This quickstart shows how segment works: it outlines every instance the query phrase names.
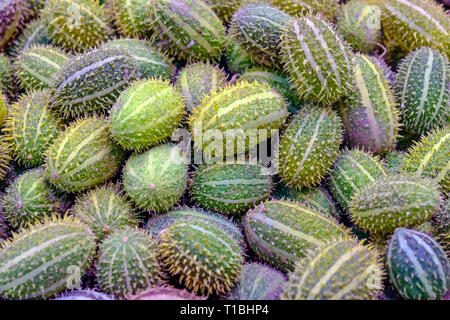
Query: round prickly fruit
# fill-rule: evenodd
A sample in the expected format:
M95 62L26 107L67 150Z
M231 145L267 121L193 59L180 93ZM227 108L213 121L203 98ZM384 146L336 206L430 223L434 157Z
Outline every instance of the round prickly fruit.
M40 19L32 22L28 24L23 31L13 43L10 48L10 54L14 57L18 55L22 52L27 50L33 46L42 45L47 45L51 43L47 35L44 22Z
M115 297L106 294L101 292L99 292L92 290L86 289L88 290L80 290L70 291L65 293L54 299L52 300L115 300Z
M3 138L5 137L0 136L0 181L4 179L7 173L8 167L9 169L9 164L12 159L11 154L11 147L9 143Z
M187 163L181 149L177 146L170 143L155 147L144 153L140 154L133 154L128 160L123 171L123 183L124 189L128 196L140 207L146 210L159 212L168 210L174 206L181 197L186 189L187 179Z
M12 66L9 60L4 54L0 54L0 92L6 93L10 93L11 91L12 80L13 70Z
M119 168L124 157L123 151L112 142L109 136L109 130L107 121L101 117L89 117L91 118L80 119L72 123L57 138L47 151L46 165L48 178L51 183L61 190L67 192L79 192L105 182L113 176Z
M144 231L137 229L117 231L104 240L99 249L99 257L96 264L97 276L100 288L107 293L112 294L119 298L123 298L127 295L135 294L139 291L157 285L161 280L161 273L158 262L158 254L156 242Z
M6 97L2 94L1 89L0 91L0 128L2 128L8 114L8 105Z
M327 107L324 108L316 106L306 106L299 111L289 125L280 140L279 153L279 173L284 183L288 186L298 188L307 187L309 188L318 184L323 177L327 174L338 155L340 145L342 141L342 123L336 112Z
M68 216L61 218L54 218L43 223L38 223L24 230L18 234L14 234L12 238L3 243L0 253L0 296L9 299L22 299L45 298L50 297L64 290L66 286L74 281L80 281L73 274L81 276L88 269L95 252L95 238L87 227L75 218Z
M250 57L247 53L237 41L229 36L228 39L228 48L226 52L226 59L228 67L232 73L243 73L249 68L253 67L253 63Z
M196 292L211 294L223 294L227 293L238 279L239 274L241 270L243 258L241 253L241 249L236 241L221 229L213 224L196 220L181 220L170 226L161 236L159 248L160 257L164 265L172 275L176 275L180 277L180 282L184 282L185 287Z
M0 52L4 49L10 40L11 40L20 32L24 25L25 20L29 17L29 9L27 4L25 0L4 0L0 2L0 22L1 20L0 29Z
M308 249L317 247L337 237L344 237L348 235L348 231L332 219L327 217L316 211L300 203L282 200L277 201L269 201L261 204L248 212L244 219L245 232L248 243L258 256L274 266L283 270L293 270L295 263L300 259L304 257Z
M403 152L399 152L396 151L389 153L386 157L384 161L387 171L392 172L390 173L396 174L400 173L401 167L403 166L403 162L406 158L406 156Z
M154 288L151 288L139 293L134 296L128 296L126 300L205 300L207 297L202 297L183 289L178 289L171 287L158 287Z
M124 149L140 151L147 148L170 137L181 121L184 114L184 103L182 95L169 83L170 82L154 79L137 82L123 92L111 110L110 119L110 129L113 137Z
M403 228L398 228L390 240L387 255L387 264L391 281L399 293L404 299L425 300L439 300L447 291L450 285L450 263L446 254L442 248L432 237L420 232Z
M149 3L148 0L113 0L110 1L113 18L115 24L120 33L125 36L131 38L143 38L147 36L150 31L148 19L149 19L149 14L148 7Z
M300 16L310 12L315 12L324 15L327 19L331 21L338 12L339 5L337 0L269 0L271 4L272 4L279 8L288 14L295 16Z

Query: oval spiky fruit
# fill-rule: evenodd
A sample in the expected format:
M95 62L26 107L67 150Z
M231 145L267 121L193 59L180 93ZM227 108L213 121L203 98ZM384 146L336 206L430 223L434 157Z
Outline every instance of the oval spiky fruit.
M22 174L13 181L6 191L6 194L3 200L4 212L5 217L11 226L17 229L37 222L41 222L46 218L56 213L60 205L59 199L55 195L48 184L45 179L44 168L40 167L30 170Z
M281 37L281 52L286 72L290 74L291 80L295 85L300 98L309 102L314 101L329 104L333 103L350 93L352 88L351 81L351 61L352 53L348 45L336 32L331 24L320 17L309 14L304 16L297 18L290 22Z
M25 0L4 0L0 2L0 19L1 23L0 28L0 51L2 51L7 45L22 29L24 25L25 21L29 15L29 8Z
M92 290L77 290L73 291L70 291L63 294L52 300L115 300L115 297L101 292L99 292Z
M110 119L110 129L113 137L124 149L133 150L142 150L147 148L170 137L181 121L184 114L184 101L181 95L169 82L155 79L143 80L134 84L129 88L123 92L111 110Z
M325 16L328 20L332 21L334 17L337 13L339 5L337 0L269 0L271 4L272 4L287 13L293 16L300 16L305 14L311 12L319 13Z
M294 117L281 138L279 149L279 174L284 183L288 186L298 188L315 186L327 174L338 155L339 147L342 141L342 123L336 112L327 107L324 108L311 105L302 108Z
M140 154L133 154L127 161L123 171L123 183L124 189L128 196L140 207L146 210L159 212L168 210L174 206L184 193L187 183L187 162L180 148L176 145L170 143L155 147L144 153Z
M0 129L2 128L8 114L8 105L6 97L3 94L0 89Z
M44 8L42 12L42 18L46 25L46 29L49 36L54 44L69 51L83 52L88 48L95 47L102 42L106 41L112 34L112 30L107 22L107 17L103 8L98 1L82 0L47 0Z
M148 21L149 17L148 4L150 3L146 0L111 0L110 2L113 15L113 19L116 26L120 33L125 36L131 38L144 38L151 32Z
M243 221L245 229L246 238L249 245L259 257L274 266L283 270L293 270L295 263L300 259L305 257L306 251L310 248L321 246L325 243L337 237L344 237L348 235L348 231L332 219L327 217L316 211L300 203L282 200L276 201L268 201L261 204L248 212Z
M130 83L138 78L138 71L139 67L136 60L123 50L115 48L111 49L106 48L104 49L97 49L75 58L69 61L60 72L55 75L55 81L52 108L64 118L69 119L77 117L94 112L103 112L113 105L122 91L128 87Z
M173 224L161 236L159 248L160 257L164 265L172 275L177 275L186 288L204 294L224 294L228 292L237 280L241 270L243 258L240 247L236 241L221 229L213 224L196 220L180 220Z
M152 29L158 34L158 37L169 42L169 51L173 54L181 57L190 61L195 60L216 60L220 57L220 53L226 42L225 33L225 29L217 15L201 0L152 0L150 4Z
M376 234L390 234L398 227L411 227L422 223L430 219L433 215L439 211L440 203L440 194L438 188L432 181L413 176L392 175L383 177L368 185L355 195L350 205L350 214L354 222L364 230Z
M390 241L387 253L387 264L391 281L399 293L404 299L425 300L439 300L447 291L450 285L450 263L446 254L442 248L432 237L420 232L403 228L399 228L395 232Z
M394 90L399 104L402 117L402 123L407 131L418 134L422 134L426 133L432 129L439 127L448 123L450 118L450 63L447 57L438 50L426 47L423 47L407 55L405 59L400 63L394 84Z
M156 288L151 288L139 293L134 296L128 296L126 300L205 300L207 297L202 297L183 289L179 289L171 287L154 287Z
M382 164L378 158L374 157L369 153L355 149L351 150L345 150L337 159L333 166L328 179L328 184L333 196L347 212L353 196L366 186L374 182L382 176L386 175L385 171Z
M157 245L150 235L143 231L136 228L131 230L120 230L110 235L100 246L98 260L96 264L97 276L100 288L107 293L112 294L119 298L124 298L126 295L135 294L139 291L157 285L161 280L161 272L158 263L158 256Z
M45 157L45 152L57 137L60 129L59 121L54 114L49 111L50 92L47 90L38 90L27 94L22 95L17 102L10 107L10 112L6 122L5 129L9 134L12 149L15 159L21 164L26 167L33 167L43 164Z
M237 41L228 35L227 41L228 43L228 47L226 53L226 59L228 67L232 73L243 73L249 68L255 66L250 57L247 53Z
M32 21L28 24L23 31L17 38L13 43L10 48L10 54L15 57L21 53L21 52L25 51L34 46L41 45L46 45L50 44L50 40L48 37L44 22L40 19Z
M7 57L3 54L0 53L0 91L6 94L11 92L13 69L11 63Z
M403 161L406 159L406 155L402 152L395 151L390 153L386 156L386 157L384 161L387 171L392 173L395 174L399 174L402 166L403 166Z
M233 15L246 0L225 0L227 1L219 0L205 0L205 2L217 15L224 23L226 23L231 19Z
M88 269L95 252L95 238L86 226L77 219L69 216L62 218L56 217L34 225L13 236L10 240L3 242L0 252L0 296L9 299L22 299L45 298L50 297L64 290L73 280L78 281L74 272L80 276Z
M8 167L9 169L9 164L12 159L11 154L11 148L10 144L6 141L4 137L0 136L0 181L2 181L5 177L7 173Z
M450 196L450 172L449 168L450 158L450 127L434 130L433 130L421 138L420 142L417 142L409 149L405 159L401 168L401 173L408 175L415 174L424 177L430 178L440 185L443 195L447 197Z
M89 192L78 197L74 205L71 209L71 213L78 217L83 222L90 227L99 240L101 241L109 234L121 229L137 227L138 223L131 205L124 197L120 195L117 188L109 186L103 186L89 191Z
M283 294L283 299L288 300L359 300L376 299L380 293L384 272L379 253L369 246L365 246L364 244L353 239L334 241L324 246L310 252L307 258L300 260L286 285L286 289Z
M61 133L47 151L46 167L48 180L59 189L66 192L79 192L105 182L113 176L119 168L124 157L123 151L112 142L109 136L108 122L102 117L90 117L75 121Z

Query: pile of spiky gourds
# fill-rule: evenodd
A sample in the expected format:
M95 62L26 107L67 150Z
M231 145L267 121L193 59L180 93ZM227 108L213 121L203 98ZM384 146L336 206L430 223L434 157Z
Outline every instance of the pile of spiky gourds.
M335 0L105 0L0 0L0 139L0 175L2 195L0 221L0 297L7 299L204 299L208 297L236 299L443 299L450 286L449 244L450 146L450 14L433 0L351 0L343 4ZM251 150L266 142L273 146L271 152L279 157L270 163L250 162ZM190 131L192 140L182 146L170 140L180 127ZM203 154L204 164L191 163L191 148ZM227 135L232 129L245 135L243 140ZM249 139L254 132L265 133L257 140Z

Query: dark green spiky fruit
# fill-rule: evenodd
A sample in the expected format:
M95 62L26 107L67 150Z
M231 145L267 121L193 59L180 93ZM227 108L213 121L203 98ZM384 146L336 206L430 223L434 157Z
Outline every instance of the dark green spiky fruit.
M160 258L164 265L172 275L179 276L179 281L183 283L186 288L204 294L225 294L231 289L237 280L242 267L242 263L243 259L241 249L236 241L229 235L220 228L211 223L194 220L180 220L171 225L161 236L159 248Z
M391 234L398 227L411 227L422 223L428 220L439 211L440 203L440 194L436 184L431 181L415 176L392 175L383 177L368 185L355 195L350 205L350 214L354 222L365 231L376 234Z
M114 39L103 44L102 48L118 48L124 50L134 58L139 63L139 68L140 78L159 78L167 80L171 79L175 68L170 58L161 53L155 48L151 44L149 41L136 39Z
M373 248L353 239L334 241L322 247L311 251L305 259L300 260L293 273L291 273L283 295L283 299L288 300L359 300L376 299L380 293L384 272L379 253Z
M433 225L433 230L432 234L436 239L442 246L448 254L450 251L450 198L448 198L445 203L444 206L436 217L435 221Z
M396 151L389 153L386 157L384 161L386 169L390 172L394 174L396 174L400 173L403 162L404 161L406 157L405 153L397 151Z
M150 19L154 32L158 34L158 38L168 41L170 45L168 49L170 53L190 61L195 60L217 60L220 56L221 51L226 42L225 29L220 20L208 5L201 0L153 0L149 3L151 14Z
M450 127L443 128L431 131L418 142L417 142L409 149L401 169L401 172L406 175L416 174L417 175L430 178L440 185L443 195L449 198L450 194L450 172L449 168L450 162Z
M131 230L120 230L110 235L100 246L97 264L96 262L97 277L101 290L114 295L119 298L123 298L127 295L135 294L139 291L157 285L161 280L161 273L158 262L158 256L157 245L150 235L143 231L136 228Z
M83 52L88 48L95 47L109 38L112 34L112 30L107 21L107 17L105 11L97 0L47 0L44 8L42 12L42 18L46 25L47 34L54 44L69 51Z
M308 249L318 247L331 240L337 237L344 237L348 236L348 231L332 219L316 211L301 203L283 200L276 201L268 201L261 204L253 209L249 210L243 221L248 244L259 257L268 263L282 270L293 270L295 265L298 260L304 258Z
M4 137L0 136L0 181L2 181L5 177L9 168L9 164L12 159L11 144L6 141Z
M43 8L46 0L26 0L29 6L30 14L33 16L39 14L40 12Z
M245 212L270 196L272 189L272 179L268 169L263 166L254 164L214 164L200 167L194 174L191 191L192 199L201 207L224 214L230 214L239 215Z
M0 54L0 91L6 94L6 93L10 93L12 88L11 87L12 83L13 69L11 63L7 57L3 54Z
M164 286L166 287L159 287L151 288L139 293L134 296L128 296L126 300L205 300L206 297L199 296L195 294L184 289L180 289Z
M416 231L403 228L398 228L390 240L387 255L387 264L391 281L399 293L404 299L421 300L439 300L447 291L450 285L450 263L443 248L431 237L423 233Z
M329 20L333 20L338 11L339 5L337 0L269 0L270 3L279 8L288 14L295 16L300 16L307 13L312 12L319 13L325 16Z
M228 47L226 53L226 57L227 65L229 69L232 73L243 73L249 68L255 66L250 57L247 53L237 41L229 36L228 37Z
M353 60L353 68L355 92L345 101L340 101L339 106L340 112L346 129L345 138L348 147L359 147L377 154L385 154L394 150L398 136L399 126L399 116L393 96L391 88L388 82L384 77L383 73L370 57L358 53Z
M333 196L347 212L353 196L366 186L374 182L378 179L386 174L383 165L379 159L366 152L356 149L343 151L334 164L328 179L328 184Z
M394 91L399 104L402 117L402 123L407 131L418 134L423 134L435 128L440 127L448 123L450 118L450 63L446 55L439 51L428 47L424 47L408 54L404 60L400 63L394 84Z
M286 278L284 274L274 269L258 263L251 263L243 266L239 279L235 286L226 298L229 300L280 300L280 297L285 287L286 282Z
M50 39L48 38L44 23L41 18L33 21L28 24L23 31L17 38L13 43L9 49L9 54L14 57L18 55L22 52L36 45L46 45L50 44Z
M152 31L149 27L149 19L150 17L148 9L148 0L110 0L113 16L113 20L117 28L121 34L129 38L145 38Z
M310 105L302 108L294 117L281 138L279 149L279 174L282 180L287 186L299 189L305 187L310 188L318 184L323 177L327 174L338 155L340 145L342 141L342 123L339 117L335 111L327 107L321 107Z
M193 108L198 106L201 102L203 98L211 93L223 88L227 85L227 74L217 66L206 63L200 62L188 65L178 74L175 85L181 92L185 99L187 111L191 113Z
M95 116L74 121L61 133L47 151L47 156L45 165L47 169L47 176L50 182L59 189L66 192L77 192L85 190L105 182L113 176L119 168L124 158L124 154L122 150L114 144L109 136L109 130L107 121L102 117Z
M137 227L138 223L131 205L119 192L117 188L110 186L102 186L89 191L89 192L78 197L74 205L71 209L71 213L80 218L80 220L90 227L99 240L102 240L111 233L121 229Z
M308 14L291 21L281 36L281 52L285 70L291 77L291 81L295 84L299 97L304 100L309 102L314 101L326 104L334 103L351 92L352 88L351 63L352 53L349 46L334 29L334 27L320 16L316 16Z
M233 16L230 26L229 34L240 43L245 51L252 59L258 63L269 67L280 68L281 61L280 50L280 37L285 27L293 18L273 6L261 3L249 4L240 8Z
M90 265L95 252L95 238L87 226L74 217L67 216L63 218L55 217L36 224L13 235L11 239L3 242L0 252L0 295L7 299L21 299L48 298L66 289L68 285L78 281Z
M184 114L184 100L180 93L167 81L152 79L139 81L135 83L129 88L123 92L111 110L110 119L110 129L113 137L124 149L131 150L143 150L170 137L181 121Z
M2 94L1 89L0 91L0 129L2 128L8 114L8 105L6 97Z
M139 66L136 60L123 50L115 48L97 49L70 60L63 68L60 72L55 75L55 81L52 108L64 118L69 119L95 112L103 112L112 106L116 101L121 92L125 89L135 80L139 77L138 72Z
M22 29L24 25L25 21L29 15L29 8L27 3L23 0L2 0L0 3L0 22L1 20L0 29L0 51L2 51L7 45Z
M52 300L116 300L115 296L110 295L100 292L89 289L85 289L87 290L80 290L70 291L63 294Z
M187 162L180 148L172 143L168 143L160 146L155 147L144 153L140 154L133 154L127 161L123 171L123 183L124 189L128 196L140 207L145 210L157 212L166 211L173 207L181 197L186 189L187 181Z
M205 2L217 15L224 23L226 23L230 20L233 15L245 1L241 0L205 0Z

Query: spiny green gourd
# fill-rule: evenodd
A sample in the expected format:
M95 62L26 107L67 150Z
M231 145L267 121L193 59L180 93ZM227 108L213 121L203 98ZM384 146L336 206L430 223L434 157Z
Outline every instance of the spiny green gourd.
M227 39L228 45L226 52L226 59L227 65L229 69L232 73L243 73L249 68L253 67L254 65L251 58L238 42L229 35Z
M46 220L42 223L37 223L25 229L18 233L14 233L11 239L4 241L0 250L0 296L7 299L21 299L48 298L62 291L75 281L79 281L81 276L88 269L95 252L95 236L90 232L89 228L74 217L66 216L64 218L54 217Z
M144 231L137 229L121 230L111 234L100 246L96 266L98 283L102 291L114 295L119 298L123 298L127 295L135 294L139 291L156 285L161 282L161 273L158 262L158 254L157 245L150 235Z
M400 173L401 168L406 157L405 153L398 151L394 151L390 153L389 153L384 160L384 163L387 170L389 172L396 174Z
M118 188L113 186L102 186L91 190L77 198L74 205L71 209L71 213L78 217L83 222L90 227L100 241L104 240L105 237L114 232L121 229L137 227L138 221L131 205L119 192Z
M371 155L371 154L358 149L353 149L351 150L344 150L334 164L328 179L328 184L333 196L341 205L346 210L348 210L353 196L366 186L374 182L378 179L386 174L383 165L379 159Z
M450 116L450 62L446 55L435 49L427 47L423 47L408 54L398 67L398 72L395 79L394 86L394 90L400 109L405 130L418 134L423 134L428 132L432 129L442 126L449 122Z
M10 51L9 54L14 57L18 55L22 52L30 48L35 45L46 45L50 44L50 40L47 34L44 23L41 18L32 22L28 23L23 31L17 38L10 47Z
M342 124L341 120L335 111L327 107L321 107L313 105L308 105L299 110L290 123L281 138L279 148L279 174L283 182L289 187L294 187L298 189L305 187L310 188L318 184L323 177L327 174L338 155L340 145L342 141Z
M1 89L0 91L0 129L2 128L5 121L7 117L8 113L8 102L6 97L2 94Z
M31 16L33 16L40 13L40 12L43 8L46 0L26 0L27 4L28 3Z
M113 48L109 48L94 50L70 60L55 77L54 93L52 100L52 108L64 118L69 119L95 112L103 112L112 106L116 101L121 92L129 86L139 76L138 72L139 68L137 61L126 52L121 49Z
M225 29L220 20L214 12L206 3L201 0L152 0L149 4L151 13L150 20L152 29L158 34L158 38L169 41L170 45L168 49L170 53L190 61L195 60L218 60L222 49L226 42Z
M116 300L115 296L110 295L100 292L88 289L84 290L80 290L68 291L58 296L57 298L53 299L54 300Z
M111 0L110 2L112 11L113 21L120 33L125 36L131 38L145 38L151 32L149 20L149 2L146 0Z
M184 289L179 289L171 287L166 286L164 287L157 287L148 289L133 296L128 296L126 300L205 300L206 297L196 295L196 294L188 291Z
M88 48L95 47L109 38L112 34L112 30L108 23L105 11L97 0L47 0L42 13L42 18L45 23L48 35L54 44L69 51L83 52Z
M374 63L373 59L364 55L358 54L353 58L354 91L347 101L341 101L339 104L340 115L342 116L345 127L345 139L348 147L359 147L377 154L385 154L394 150L398 136L399 126L399 115L390 85L384 76L380 68Z
M109 120L112 136L124 149L131 150L145 150L150 146L169 138L180 123L184 114L184 101L179 91L174 88L168 81L153 79L138 81L123 92L112 108Z
M433 225L433 235L436 239L442 246L447 253L450 252L450 198L447 199L443 207L436 217L435 221Z
M319 15L306 14L291 21L281 36L281 52L285 70L290 76L297 89L298 94L300 98L308 102L314 101L326 104L334 103L352 91L351 74L352 65L351 60L353 55L348 44L344 41L331 24Z
M13 73L13 69L10 61L5 55L0 53L0 91L1 91L6 94L11 92L12 79Z
M283 200L265 202L248 211L243 221L247 242L254 252L262 259L268 263L282 270L293 270L296 262L300 259L304 258L308 249L318 247L337 237L346 237L349 233L344 227L340 225L332 219L305 205L298 202Z
M384 270L381 260L380 254L373 248L353 239L333 241L315 250L311 250L306 258L299 261L294 272L291 273L283 295L283 299L288 300L360 300L375 299L379 296L384 276Z
M24 25L25 21L29 15L29 9L28 5L25 0L3 0L0 4L0 21L2 22L0 26L0 51L2 51L7 45L22 29Z
M279 8L288 14L295 16L300 16L307 13L312 12L320 13L325 16L328 20L332 21L336 15L338 11L339 5L337 0L268 0L271 4Z
M412 227L420 224L432 218L439 210L441 200L439 191L437 185L430 180L415 176L387 175L378 179L365 187L353 197L349 210L352 220L360 227L364 230L374 234L383 235L393 233L397 227Z
M127 161L123 171L123 183L124 189L128 196L141 208L150 211L159 212L168 210L174 206L184 193L187 183L187 161L182 151L178 146L171 143L167 143L153 148L142 154L133 154Z
M12 159L12 155L11 147L10 143L7 142L3 136L0 136L0 181L2 181L5 177L9 169L9 165Z
M233 238L218 227L211 223L194 220L181 220L170 226L161 236L159 248L160 259L171 275L175 276L179 276L179 280L186 288L202 294L224 294L231 290L241 271L243 258L239 245Z
M230 20L233 15L239 8L239 7L243 5L247 0L225 0L227 1L219 0L205 0L205 2L217 15L224 23L226 23Z
M405 159L401 168L401 172L406 175L416 174L417 175L430 178L440 185L443 195L449 198L450 194L450 127L440 129L432 130L418 142L417 142L409 149Z
M25 172L15 179L6 190L6 194L3 200L4 214L9 224L14 228L19 229L29 224L33 224L38 221L42 222L45 218L57 213L60 206L60 201L47 182L45 178L45 168L39 167Z
M85 190L105 182L113 176L119 168L124 158L124 154L122 150L114 144L110 137L108 125L107 121L102 117L95 116L74 121L62 132L58 136L46 152L46 159L47 177L51 183L61 190L67 192L77 192Z
M397 291L404 299L423 300L439 300L447 291L450 285L450 263L444 250L432 237L420 232L403 228L399 228L395 232L390 241L387 253L387 264L390 278Z

